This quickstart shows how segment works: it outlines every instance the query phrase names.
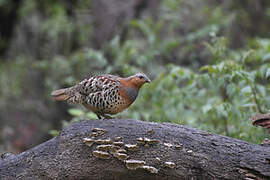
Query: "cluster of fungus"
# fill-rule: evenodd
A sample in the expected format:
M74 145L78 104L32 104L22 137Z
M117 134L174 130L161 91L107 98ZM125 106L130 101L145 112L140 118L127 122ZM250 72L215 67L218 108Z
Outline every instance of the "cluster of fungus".
M95 137L104 135L104 134L108 132L104 129L100 128L95 128L91 131L93 132L89 135L92 137Z
M179 150L183 148L181 147L184 145L180 144L175 144L167 143L163 143L163 145L169 148L174 148Z
M155 139L152 139L144 137L142 137L144 138L140 137L135 140L137 140L137 144L144 145L146 147L150 147L152 145L159 144L159 141Z
M101 136L107 133L108 132L104 129L98 128L94 128L91 133L90 136L92 138L83 138L83 142L88 146L90 147L94 144L97 144L96 148L92 153L96 158L103 159L109 159L113 157L125 163L126 168L131 170L142 169L143 169L151 173L158 173L158 169L154 168L156 167L146 165L146 162L140 160L130 159L126 152L132 152L139 151L140 147L139 146L149 147L157 144L160 143L158 140L145 137L140 137L136 139L136 144L126 144L122 141L122 137L115 137L114 140L109 139L111 138L105 139L95 139L99 136ZM171 162L165 162L165 166L170 168L174 168L175 167L175 163ZM164 143L164 145L168 147L174 146L168 143ZM159 162L162 161L158 157L155 159ZM179 144L178 146L174 148L181 148Z
M172 169L176 166L174 162L166 162L164 163L166 167L168 167Z
M97 139L87 138L83 138L83 142L90 147L94 144L97 144L96 148L97 149L92 152L93 156L94 156L101 159L110 159L111 157L115 157L119 160L123 161L128 158L128 155L126 154L126 150L121 147L125 144L120 140L120 138L119 137L115 138L119 141L112 141L110 138L106 139ZM94 128L92 131L92 133L90 135L91 137L97 137L102 135L106 133L107 131L103 129L98 128Z
M145 161L137 160L126 160L125 163L126 167L131 170L135 170L141 168L139 169L143 169L151 173L155 173L154 174L158 173L158 169L154 168L156 167L145 165L146 164Z
M95 150L94 152L93 150L93 155L98 158L105 159L110 159L111 157L111 156L108 152L100 151Z

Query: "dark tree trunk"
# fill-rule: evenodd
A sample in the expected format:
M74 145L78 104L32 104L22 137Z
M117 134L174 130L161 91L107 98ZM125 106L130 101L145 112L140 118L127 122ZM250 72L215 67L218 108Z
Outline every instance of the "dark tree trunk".
M5 54L5 52L9 45L9 41L12 37L15 25L16 25L18 18L18 10L20 6L22 1L20 0L13 0L9 1L1 2L0 9L0 33L1 41L0 52L0 56L6 55Z
M111 119L113 120L94 120L86 121L74 124L63 130L60 135L38 146L20 154L7 156L0 160L0 179L104 179L148 179L214 179L270 179L270 148L265 146L261 146L230 138L201 131L191 128L174 124L162 123L163 124L131 120ZM121 146L121 142L123 142L122 155L126 153L129 157L126 160L140 160L145 162L144 166L135 170L128 169L126 165L132 161L120 160L112 155L116 152L111 149L107 154L104 146L97 145L104 143L108 145L115 143L109 148ZM89 146L91 139L96 142ZM100 141L111 138L111 141ZM137 146L128 145L127 144L137 144Z
M94 26L93 46L98 49L102 48L109 41L117 35L120 35L122 41L125 39L128 23L131 19L138 18L142 14L145 9L149 13L154 12L156 8L160 2L153 0L128 0L130 1L122 0L94 0L92 3L92 14Z

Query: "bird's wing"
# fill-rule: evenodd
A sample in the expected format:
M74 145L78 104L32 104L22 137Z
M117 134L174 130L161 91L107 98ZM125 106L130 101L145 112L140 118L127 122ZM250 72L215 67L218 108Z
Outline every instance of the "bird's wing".
M120 85L120 80L121 78L117 76L104 74L104 75L93 76L93 77L86 79L82 81L77 85L76 86L77 91L81 94L84 95L89 95L89 94L101 91L105 91L108 89L113 88Z

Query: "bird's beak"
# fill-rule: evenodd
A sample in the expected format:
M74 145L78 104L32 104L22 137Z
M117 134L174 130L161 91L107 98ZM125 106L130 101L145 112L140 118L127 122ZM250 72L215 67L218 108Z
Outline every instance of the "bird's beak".
M152 82L151 81L149 78L145 78L145 82L148 83Z

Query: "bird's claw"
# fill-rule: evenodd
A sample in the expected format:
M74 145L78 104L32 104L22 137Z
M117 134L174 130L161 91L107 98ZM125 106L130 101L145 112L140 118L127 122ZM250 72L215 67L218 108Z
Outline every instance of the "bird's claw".
M99 120L100 119L113 119L111 116L104 114L96 114ZM102 118L102 117L103 117L104 118Z
M104 114L103 113L103 117L107 119L113 119L111 116Z

